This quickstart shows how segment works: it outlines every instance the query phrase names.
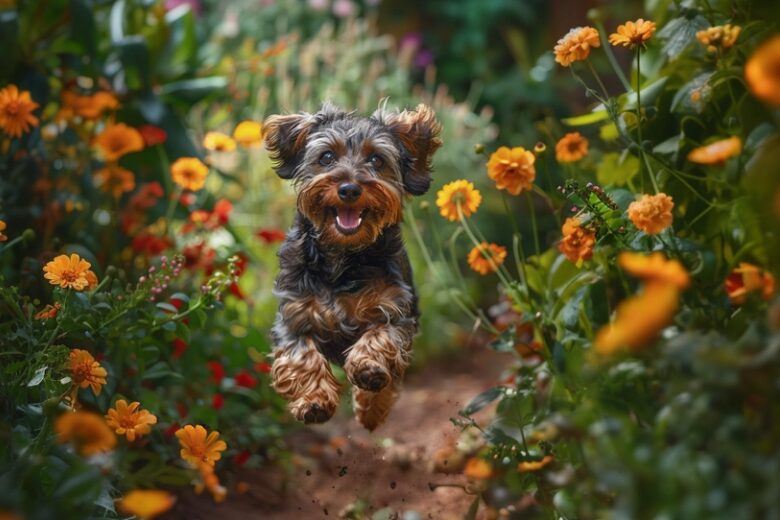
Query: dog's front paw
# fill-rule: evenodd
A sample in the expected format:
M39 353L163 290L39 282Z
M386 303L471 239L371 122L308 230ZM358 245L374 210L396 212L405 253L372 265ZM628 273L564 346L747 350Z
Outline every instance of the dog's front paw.
M350 377L353 384L361 389L373 392L378 392L388 385L391 380L391 376L387 369L376 363L364 363L362 366L354 370Z
M313 402L305 399L298 399L290 404L290 411L297 420L307 424L318 424L326 422L333 416L336 406L332 404L326 403Z

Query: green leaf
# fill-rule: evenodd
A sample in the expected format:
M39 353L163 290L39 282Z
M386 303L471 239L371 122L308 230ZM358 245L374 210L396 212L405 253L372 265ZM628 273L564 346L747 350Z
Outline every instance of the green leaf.
M489 404L499 398L503 393L503 387L493 387L479 394L475 397L458 413L463 416L469 416L484 408Z
M481 496L477 495L470 505L468 510L465 516L464 515L464 520L476 520L480 502L480 497Z
M666 41L661 51L671 58L676 58L691 43L695 40L696 31L697 32L710 26L705 18L697 14L693 16L686 14L686 15L672 20L662 29L657 34L658 38Z
M562 119L561 121L565 124L571 126L584 126L596 123L606 119L610 116L607 111L602 109L586 114Z
M631 154L625 153L620 154L612 152L603 155L596 172L597 179L600 185L608 185L623 186L634 176L639 173L639 159Z
M45 376L46 371L48 367L44 366L36 370L33 376L27 384L28 387L32 387L37 386L42 382Z
M515 326L513 325L502 332L492 341L487 345L492 349L498 352L510 352L514 351L514 347L516 340L516 335Z

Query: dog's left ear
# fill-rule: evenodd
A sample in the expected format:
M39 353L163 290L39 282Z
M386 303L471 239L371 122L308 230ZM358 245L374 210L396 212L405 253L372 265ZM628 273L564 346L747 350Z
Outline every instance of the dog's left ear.
M425 104L419 104L414 111L405 111L398 113L391 113L383 112L374 114L380 120L395 134L402 144L407 154L403 171L403 183L406 191L413 195L422 195L428 190L431 182L431 166L433 154L442 144L439 134L441 130L441 126L433 110Z
M266 146L274 163L274 167L278 175L285 180L294 177L295 170L301 161L307 138L316 121L315 115L303 112L298 114L282 115L271 115L263 123L263 133Z

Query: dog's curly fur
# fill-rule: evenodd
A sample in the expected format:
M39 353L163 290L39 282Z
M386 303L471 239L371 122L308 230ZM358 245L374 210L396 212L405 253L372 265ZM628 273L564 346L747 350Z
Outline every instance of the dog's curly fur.
M343 366L353 389L354 406L359 423L371 431L384 421L395 399L402 378L410 360L412 341L418 325L419 313L410 265L399 229L405 196L425 194L431 183L431 158L440 144L440 126L432 110L423 104L412 111L394 112L382 108L369 117L361 117L326 103L318 113L271 116L264 123L265 140L279 176L293 181L298 196L296 218L279 253L281 269L274 288L280 304L272 334L275 346L272 374L274 389L289 401L290 412L306 424L328 421L339 402L339 385L330 369L330 362ZM343 227L341 217L350 218L348 228ZM345 186L357 190L351 194L342 192Z

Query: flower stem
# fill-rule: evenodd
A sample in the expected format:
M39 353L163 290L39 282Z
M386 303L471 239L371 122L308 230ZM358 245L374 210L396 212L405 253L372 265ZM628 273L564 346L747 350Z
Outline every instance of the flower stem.
M637 107L636 111L637 119L637 131L639 150L642 159L654 188L654 193L658 193L660 191L655 177L648 160L644 151L642 133L642 118L641 95L641 70L640 66L641 46L636 46L636 62L637 74L636 87Z
M618 63L609 43L604 26L600 21L596 21L595 24L596 25L602 40L604 44L603 48L609 62L626 91L630 91L631 87L630 83Z
M532 196L530 191L526 191L526 195L530 213L533 232L534 243L536 256L540 256L541 252L538 229L537 225L535 207Z

